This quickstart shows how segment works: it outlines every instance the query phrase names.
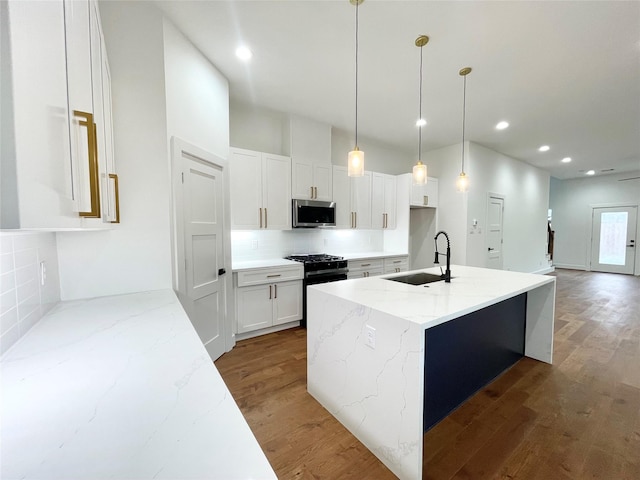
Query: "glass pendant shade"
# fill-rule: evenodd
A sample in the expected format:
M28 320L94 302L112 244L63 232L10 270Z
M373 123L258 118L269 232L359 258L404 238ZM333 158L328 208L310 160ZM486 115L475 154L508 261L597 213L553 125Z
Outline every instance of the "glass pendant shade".
M425 185L427 182L427 166L418 160L417 164L413 166L412 180L414 185Z
M461 192L466 192L468 188L469 184L469 179L465 172L461 172L457 179L456 184L457 186L457 190Z
M364 176L364 152L358 149L357 145L353 150L349 152L348 157L348 177L360 177Z

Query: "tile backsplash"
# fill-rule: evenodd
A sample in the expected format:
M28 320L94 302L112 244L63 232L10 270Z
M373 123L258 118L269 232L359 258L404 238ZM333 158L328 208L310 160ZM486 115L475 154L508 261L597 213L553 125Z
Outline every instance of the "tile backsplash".
M313 253L327 253L339 255L344 254L377 251L383 251L383 234L381 230L353 230L319 229L300 229L276 231L263 230L259 231L231 231L232 249L232 256L234 261L246 261L279 258L292 254Z
M56 238L56 234L52 232L0 232L0 356L39 321L42 316L60 301L60 292Z

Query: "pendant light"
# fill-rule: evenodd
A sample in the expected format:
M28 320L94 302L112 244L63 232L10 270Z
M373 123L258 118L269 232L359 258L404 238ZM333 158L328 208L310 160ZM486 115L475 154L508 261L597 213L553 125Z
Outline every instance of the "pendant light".
M462 127L462 150L461 171L456 182L458 191L462 192L466 192L468 188L469 179L464 170L465 154L465 131L466 109L466 76L473 70L469 67L465 67L459 71L459 75L463 77L463 104Z
M422 136L422 128L426 123L422 117L422 82L423 62L422 47L428 43L429 37L425 35L420 35L415 41L415 45L420 48L420 60L419 83L419 115L417 123L419 131L418 156L418 163L413 167L412 178L414 185L425 185L427 182L427 166L421 162Z
M359 5L365 0L349 0L352 5L355 5L356 9L355 22L355 146L353 150L348 153L348 177L359 177L364 176L364 152L358 148L358 17Z

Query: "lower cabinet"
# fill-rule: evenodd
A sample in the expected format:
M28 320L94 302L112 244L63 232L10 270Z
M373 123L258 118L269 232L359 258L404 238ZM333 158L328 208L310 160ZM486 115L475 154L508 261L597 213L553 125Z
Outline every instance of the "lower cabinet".
M383 258L367 258L369 259L348 260L348 279L360 278L364 278L372 276L382 275L384 272L384 263Z
M408 256L396 256L394 257L388 257L384 258L384 273L387 274L403 272L409 270L408 265Z
M237 333L245 333L291 322L301 320L303 311L302 292L302 268L288 268L267 268L238 272L236 280L236 295Z

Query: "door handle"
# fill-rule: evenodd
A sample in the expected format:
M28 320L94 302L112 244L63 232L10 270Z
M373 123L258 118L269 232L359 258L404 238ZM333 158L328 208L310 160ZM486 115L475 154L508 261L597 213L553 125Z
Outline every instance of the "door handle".
M635 245L633 244L628 245L626 246L629 247L633 248Z
M223 268L220 268L218 271L218 275L220 276L225 274L226 272L227 271Z

